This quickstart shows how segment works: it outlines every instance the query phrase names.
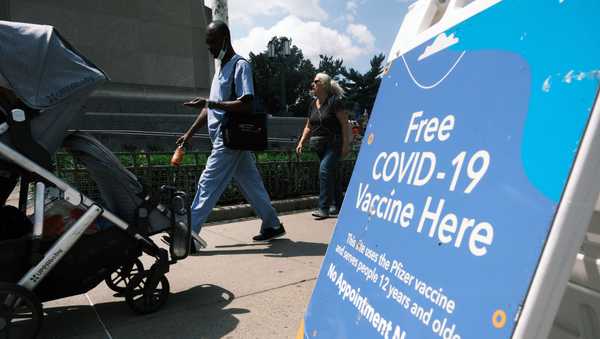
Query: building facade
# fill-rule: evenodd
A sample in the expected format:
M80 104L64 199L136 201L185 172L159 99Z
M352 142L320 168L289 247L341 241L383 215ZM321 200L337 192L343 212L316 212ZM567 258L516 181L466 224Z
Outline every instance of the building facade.
M195 119L197 112L185 107L181 103L197 96L208 96L214 68L214 62L205 45L205 28L212 19L212 10L201 0L0 0L0 20L4 20L49 25L53 26L79 51L108 74L110 81L94 92L88 101L81 118L73 122L72 128L90 132L115 151L136 149L157 150L172 150L176 138L184 132ZM288 146L301 131L302 121L273 119L270 136ZM201 130L194 140L194 146L201 149L208 149L209 143L206 130Z

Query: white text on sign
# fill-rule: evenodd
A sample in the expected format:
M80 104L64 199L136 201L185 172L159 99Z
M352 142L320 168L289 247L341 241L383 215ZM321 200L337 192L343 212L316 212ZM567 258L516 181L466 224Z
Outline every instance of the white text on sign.
M371 169L371 179L393 185L389 193L374 192L370 184L360 182L355 207L361 211L382 220L399 225L403 228L409 228L415 220L417 233L426 235L440 244L452 244L456 249L467 248L470 254L477 257L486 255L494 240L494 227L490 222L469 216L460 216L448 207L445 198L435 198L430 195L422 202L420 211L404 194L402 200L396 197L396 183L422 188L432 182L446 183L447 192L454 192L466 196L474 192L485 176L492 162L490 153L486 150L469 151L461 150L453 157L449 168L442 168L435 153L431 151L388 151L378 152ZM404 135L404 143L445 143L450 140L456 125L455 115L449 114L442 118L426 116L422 110L412 114ZM446 177L446 173L452 174ZM466 180L460 179L466 176Z

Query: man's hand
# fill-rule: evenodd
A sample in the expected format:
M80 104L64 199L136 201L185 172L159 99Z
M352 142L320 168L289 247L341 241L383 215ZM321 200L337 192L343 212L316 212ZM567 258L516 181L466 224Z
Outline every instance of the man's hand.
M198 97L184 103L182 104L189 107L198 108L203 108L206 104L207 99L202 97Z
M299 143L296 148L296 151L297 155L301 155L303 150L303 144L301 143Z
M186 145L190 137L190 136L187 132L177 139L176 144L177 145L179 146Z

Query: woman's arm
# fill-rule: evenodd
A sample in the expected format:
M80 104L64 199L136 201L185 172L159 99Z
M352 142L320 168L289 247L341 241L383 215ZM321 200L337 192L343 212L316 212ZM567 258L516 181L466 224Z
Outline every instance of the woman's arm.
M301 154L303 149L303 147L307 140L309 136L311 131L309 118L307 121L300 139L296 148L296 152L297 154Z
M348 115L346 111L341 109L336 112L336 116L339 122L341 127L342 137L342 157L345 157L349 153L350 149L350 132L349 134L350 127L348 121Z

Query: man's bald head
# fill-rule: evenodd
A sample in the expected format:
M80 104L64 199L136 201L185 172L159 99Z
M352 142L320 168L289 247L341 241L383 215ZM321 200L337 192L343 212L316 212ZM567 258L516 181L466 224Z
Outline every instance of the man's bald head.
M225 22L219 20L215 20L210 23L207 27L206 32L206 43L211 54L216 58L219 53L222 49L226 51L229 55L228 57L233 53L233 49L231 45L231 41L229 28Z
M207 27L207 33L212 34L216 34L220 37L225 37L230 38L230 32L228 27L226 23L220 20L215 20L210 23Z

